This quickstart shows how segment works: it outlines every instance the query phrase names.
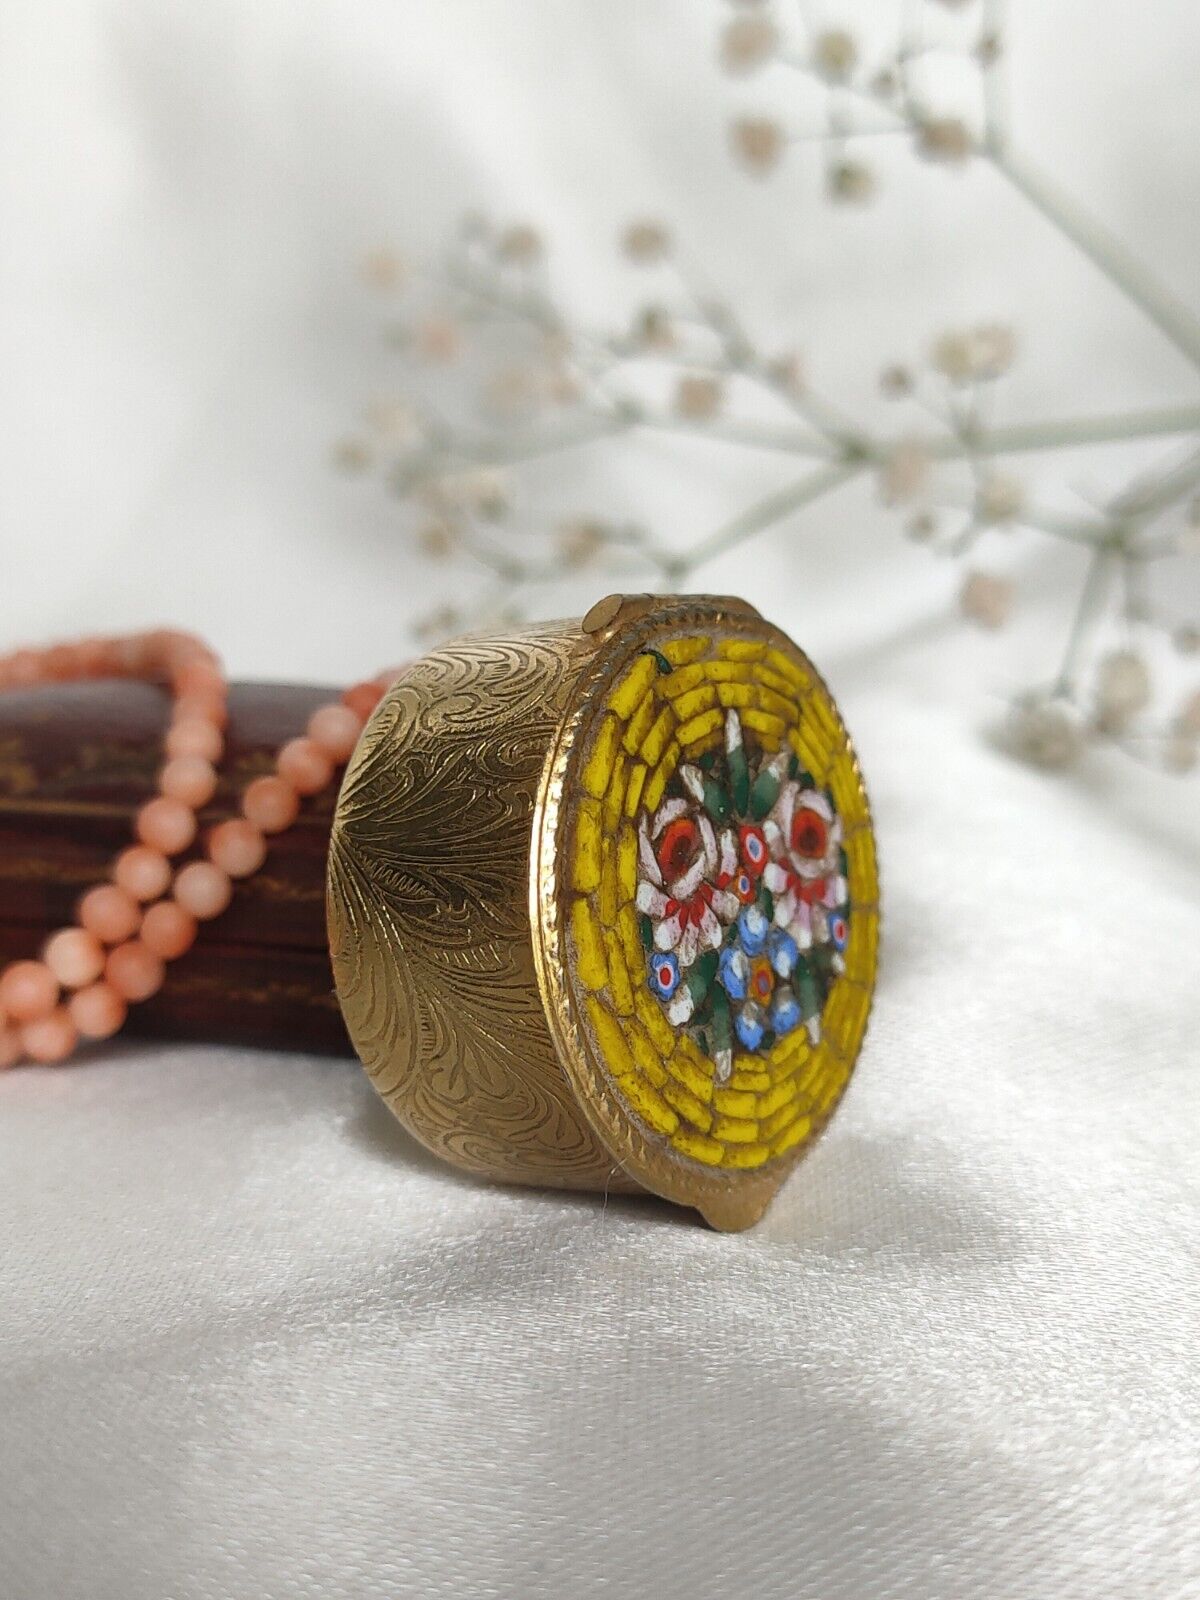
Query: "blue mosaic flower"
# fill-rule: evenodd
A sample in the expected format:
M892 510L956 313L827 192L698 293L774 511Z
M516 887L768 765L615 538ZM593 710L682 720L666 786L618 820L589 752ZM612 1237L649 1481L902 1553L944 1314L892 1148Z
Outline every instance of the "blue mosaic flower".
M666 1002L672 998L679 986L681 978L679 962L674 952L655 951L651 956L648 965L648 985L657 998Z
M829 913L828 924L830 941L839 952L845 949L849 934L848 919L845 910L839 910Z
M734 1019L735 1031L743 1047L750 1051L757 1051L762 1045L766 1036L767 1017L761 1005L754 1001L748 1001L737 1010Z
M738 942L747 955L752 956L759 954L766 944L770 927L770 922L765 912L756 905L750 905L738 915L736 927Z
M722 950L718 972L718 980L722 985L730 999L736 1002L744 1000L747 996L750 971L749 958L740 944L733 944Z
M790 987L782 985L775 990L770 1013L771 1025L777 1036L786 1035L799 1026L802 1020L802 1012L800 1004Z
M799 957L798 945L792 936L784 929L775 926L770 932L767 942L768 954L774 971L785 980L791 977Z
M735 925L733 941L721 953L717 978L731 1003L732 1017L737 1038L745 1050L756 1051L764 1046L769 1031L779 1037L793 1030L801 1021L801 1008L788 982L800 958L797 943L786 930L773 926L761 908L752 905L740 914Z

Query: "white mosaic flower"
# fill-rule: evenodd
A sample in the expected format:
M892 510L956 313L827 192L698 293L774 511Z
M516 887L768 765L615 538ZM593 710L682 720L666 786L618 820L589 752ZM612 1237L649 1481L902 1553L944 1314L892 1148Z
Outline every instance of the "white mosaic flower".
M637 910L652 920L654 949L675 954L681 970L689 968L702 951L720 948L724 927L739 910L736 898L718 885L723 873L731 873L736 863L736 848L728 829L719 838L712 821L697 801L693 779L683 778L690 793L664 800L652 818L642 815L638 838L640 872L636 898Z
M848 887L839 865L842 839L842 825L826 795L793 779L785 783L762 829L772 856L762 876L775 899L775 923L789 931L801 951L829 941L829 914L847 901Z

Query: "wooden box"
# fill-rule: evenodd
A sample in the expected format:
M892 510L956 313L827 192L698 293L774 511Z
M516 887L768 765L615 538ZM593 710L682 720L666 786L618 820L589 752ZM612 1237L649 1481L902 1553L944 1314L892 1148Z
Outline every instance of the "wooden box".
M106 878L116 854L132 842L133 813L153 793L169 706L167 691L130 681L55 686L0 694L0 963L37 954L47 934L70 922L81 893ZM194 949L169 967L165 987L153 1000L130 1008L129 1033L350 1054L332 984L325 925L324 882L327 843L335 788L304 804L297 824L271 841L265 867L235 888L233 903L220 918L202 927ZM200 813L201 832L237 812L237 800L249 779L270 772L274 753L285 740L302 732L311 710L337 696L325 688L239 683L231 688L226 752L214 801Z

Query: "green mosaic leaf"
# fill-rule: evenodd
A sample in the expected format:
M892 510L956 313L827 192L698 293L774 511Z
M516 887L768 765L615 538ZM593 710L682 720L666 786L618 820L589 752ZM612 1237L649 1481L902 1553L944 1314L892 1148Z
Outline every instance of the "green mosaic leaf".
M650 917L643 915L640 919L639 924L641 940L644 948L649 952L653 947L653 924Z
M714 950L708 950L698 957L691 970L701 972L707 988L712 983L716 976L719 966L719 953Z
M798 968L793 980L793 987L799 1002L802 1016L806 1020L819 1014L822 1008L822 998L818 981L812 969L806 966L803 972Z
M732 1025L728 997L723 989L717 987L712 994L712 1031L715 1053L732 1048Z
M788 772L789 778L793 780L797 779L800 773L800 764L799 759L794 752L790 756L788 764Z
M745 815L749 806L750 794L749 770L744 748L739 746L728 753L727 763L734 807L739 815Z
M672 664L664 654L656 649L651 648L640 652L654 659L658 672L662 675L669 675L673 669Z
M704 806L711 818L718 823L724 822L729 816L731 802L730 797L725 788L714 780L709 779L704 785Z
M698 1009L708 997L709 981L696 964L685 975L684 982L693 999L694 1009Z
M749 795L749 813L756 820L762 820L768 815L777 800L781 787L780 778L768 767L764 767L755 780Z

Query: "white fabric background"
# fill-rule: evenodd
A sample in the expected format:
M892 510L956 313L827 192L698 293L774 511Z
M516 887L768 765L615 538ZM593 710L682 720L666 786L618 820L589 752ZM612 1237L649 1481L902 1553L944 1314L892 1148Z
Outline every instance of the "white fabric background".
M864 490L797 521L770 574L760 550L712 569L713 589L740 589L798 635L829 674L860 744L878 815L887 893L886 951L875 1022L844 1109L756 1231L722 1238L661 1206L486 1189L442 1169L395 1129L353 1064L224 1051L113 1046L87 1065L0 1080L0 1592L5 1600L639 1596L827 1600L1198 1595L1200 1119L1196 791L1111 760L1053 780L1011 765L980 733L990 705L1052 660L1046 621L1071 565L1010 549L1028 596L1015 635L983 644L951 620L953 574L901 543ZM328 444L387 373L353 261L382 236L426 246L467 202L554 221L564 286L586 307L604 304L608 242L627 213L662 209L768 329L796 327L825 383L865 396L879 364L958 318L1019 314L1029 359L1017 386L1022 415L1191 394L1183 367L1001 191L895 168L878 212L830 222L802 175L760 191L729 175L721 122L741 102L711 67L715 6L455 1L176 4L9 0L0 13L0 643L171 618L213 636L236 673L346 679L396 656L423 577L397 549L384 497L328 473ZM1195 16L1074 1L1014 7L1017 124L1049 166L1153 254L1181 294L1195 288ZM640 458L611 469L613 496L644 491L663 516L714 523L742 482L658 474ZM1077 480L1103 490L1144 457L1129 450L1080 461Z

